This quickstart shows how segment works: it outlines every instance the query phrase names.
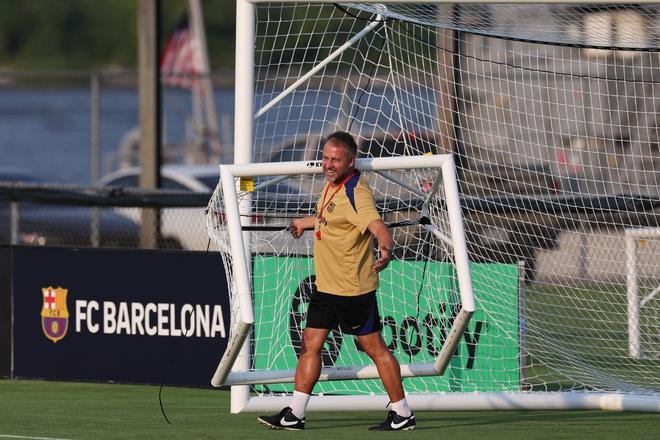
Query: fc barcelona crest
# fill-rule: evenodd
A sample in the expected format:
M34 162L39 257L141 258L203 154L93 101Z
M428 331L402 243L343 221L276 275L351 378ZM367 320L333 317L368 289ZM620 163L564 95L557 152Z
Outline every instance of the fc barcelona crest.
M55 343L65 336L68 328L69 312L67 306L67 297L68 289L47 287L42 289L43 304L41 314L42 329L46 337Z

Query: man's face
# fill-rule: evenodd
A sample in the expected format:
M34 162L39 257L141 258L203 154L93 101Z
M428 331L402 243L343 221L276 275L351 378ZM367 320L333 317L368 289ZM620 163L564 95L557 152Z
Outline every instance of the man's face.
M355 157L351 155L349 149L341 143L338 143L331 139L324 145L322 160L322 168L327 181L332 185L338 185L353 171L355 163Z

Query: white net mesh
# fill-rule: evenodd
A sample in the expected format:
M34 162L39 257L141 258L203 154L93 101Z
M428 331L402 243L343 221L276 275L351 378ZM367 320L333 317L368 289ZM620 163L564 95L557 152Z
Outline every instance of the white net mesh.
M256 19L254 162L281 162L318 159L323 136L339 129L352 131L360 143L360 158L452 152L456 161L470 256L478 310L447 373L441 378L405 379L407 392L534 390L601 390L660 395L660 365L657 359L637 359L629 355L624 230L628 227L658 227L660 126L658 35L658 7L601 7L494 5L435 6L421 5L352 5L259 4ZM397 259L383 275L380 297L386 337L402 363L423 362L442 338L456 302L452 271L439 244L429 244L420 226L396 228ZM308 247L298 244L290 251L281 246L282 232L260 233L252 243L253 273L272 273L259 280L253 275L258 326L267 321L267 335L255 328L253 369L294 368L296 336L305 312L301 303L311 270ZM385 221L420 216L420 197L387 180L377 191ZM306 189L304 199L263 210L263 219L310 212L322 182L321 177L291 177L284 186ZM359 365L369 361L355 349L353 339L336 336L323 362L348 362ZM369 25L374 28L262 114L270 101ZM322 385L316 392L380 392L378 381L333 382ZM658 350L657 298L641 326L642 338ZM651 264L638 273L641 280L660 279L660 266ZM416 188L425 187L427 175L409 174ZM290 390L290 386L256 386L259 392ZM649 245L647 261L657 261L658 249Z

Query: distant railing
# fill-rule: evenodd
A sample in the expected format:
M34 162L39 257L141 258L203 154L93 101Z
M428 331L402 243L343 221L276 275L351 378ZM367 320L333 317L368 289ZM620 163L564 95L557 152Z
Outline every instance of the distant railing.
M158 189L106 188L72 185L62 185L9 182L0 182L0 244L55 246L126 247L134 248L141 247L140 235L155 234L154 247L162 249L187 249L180 238L162 228L162 219L150 230L141 224L141 209L154 209L160 213L167 209L168 215L174 213L179 217L178 222L188 235L198 235L200 243L206 240L203 215L211 194ZM186 219L195 216L195 221Z

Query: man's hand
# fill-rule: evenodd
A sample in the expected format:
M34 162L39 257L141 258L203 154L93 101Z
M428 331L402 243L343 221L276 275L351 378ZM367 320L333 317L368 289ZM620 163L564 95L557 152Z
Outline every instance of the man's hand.
M379 245L379 258L377 259L372 267L374 272L379 272L387 267L392 258L392 248L389 248L383 245Z
M376 238L379 248L379 256L372 267L374 272L379 272L386 268L392 258L392 252L394 244L393 239L386 225L380 220L374 220L369 224L368 229Z
M314 228L314 216L306 216L308 217L297 218L292 221L287 228L291 234L295 239L299 239L301 237L305 230Z

